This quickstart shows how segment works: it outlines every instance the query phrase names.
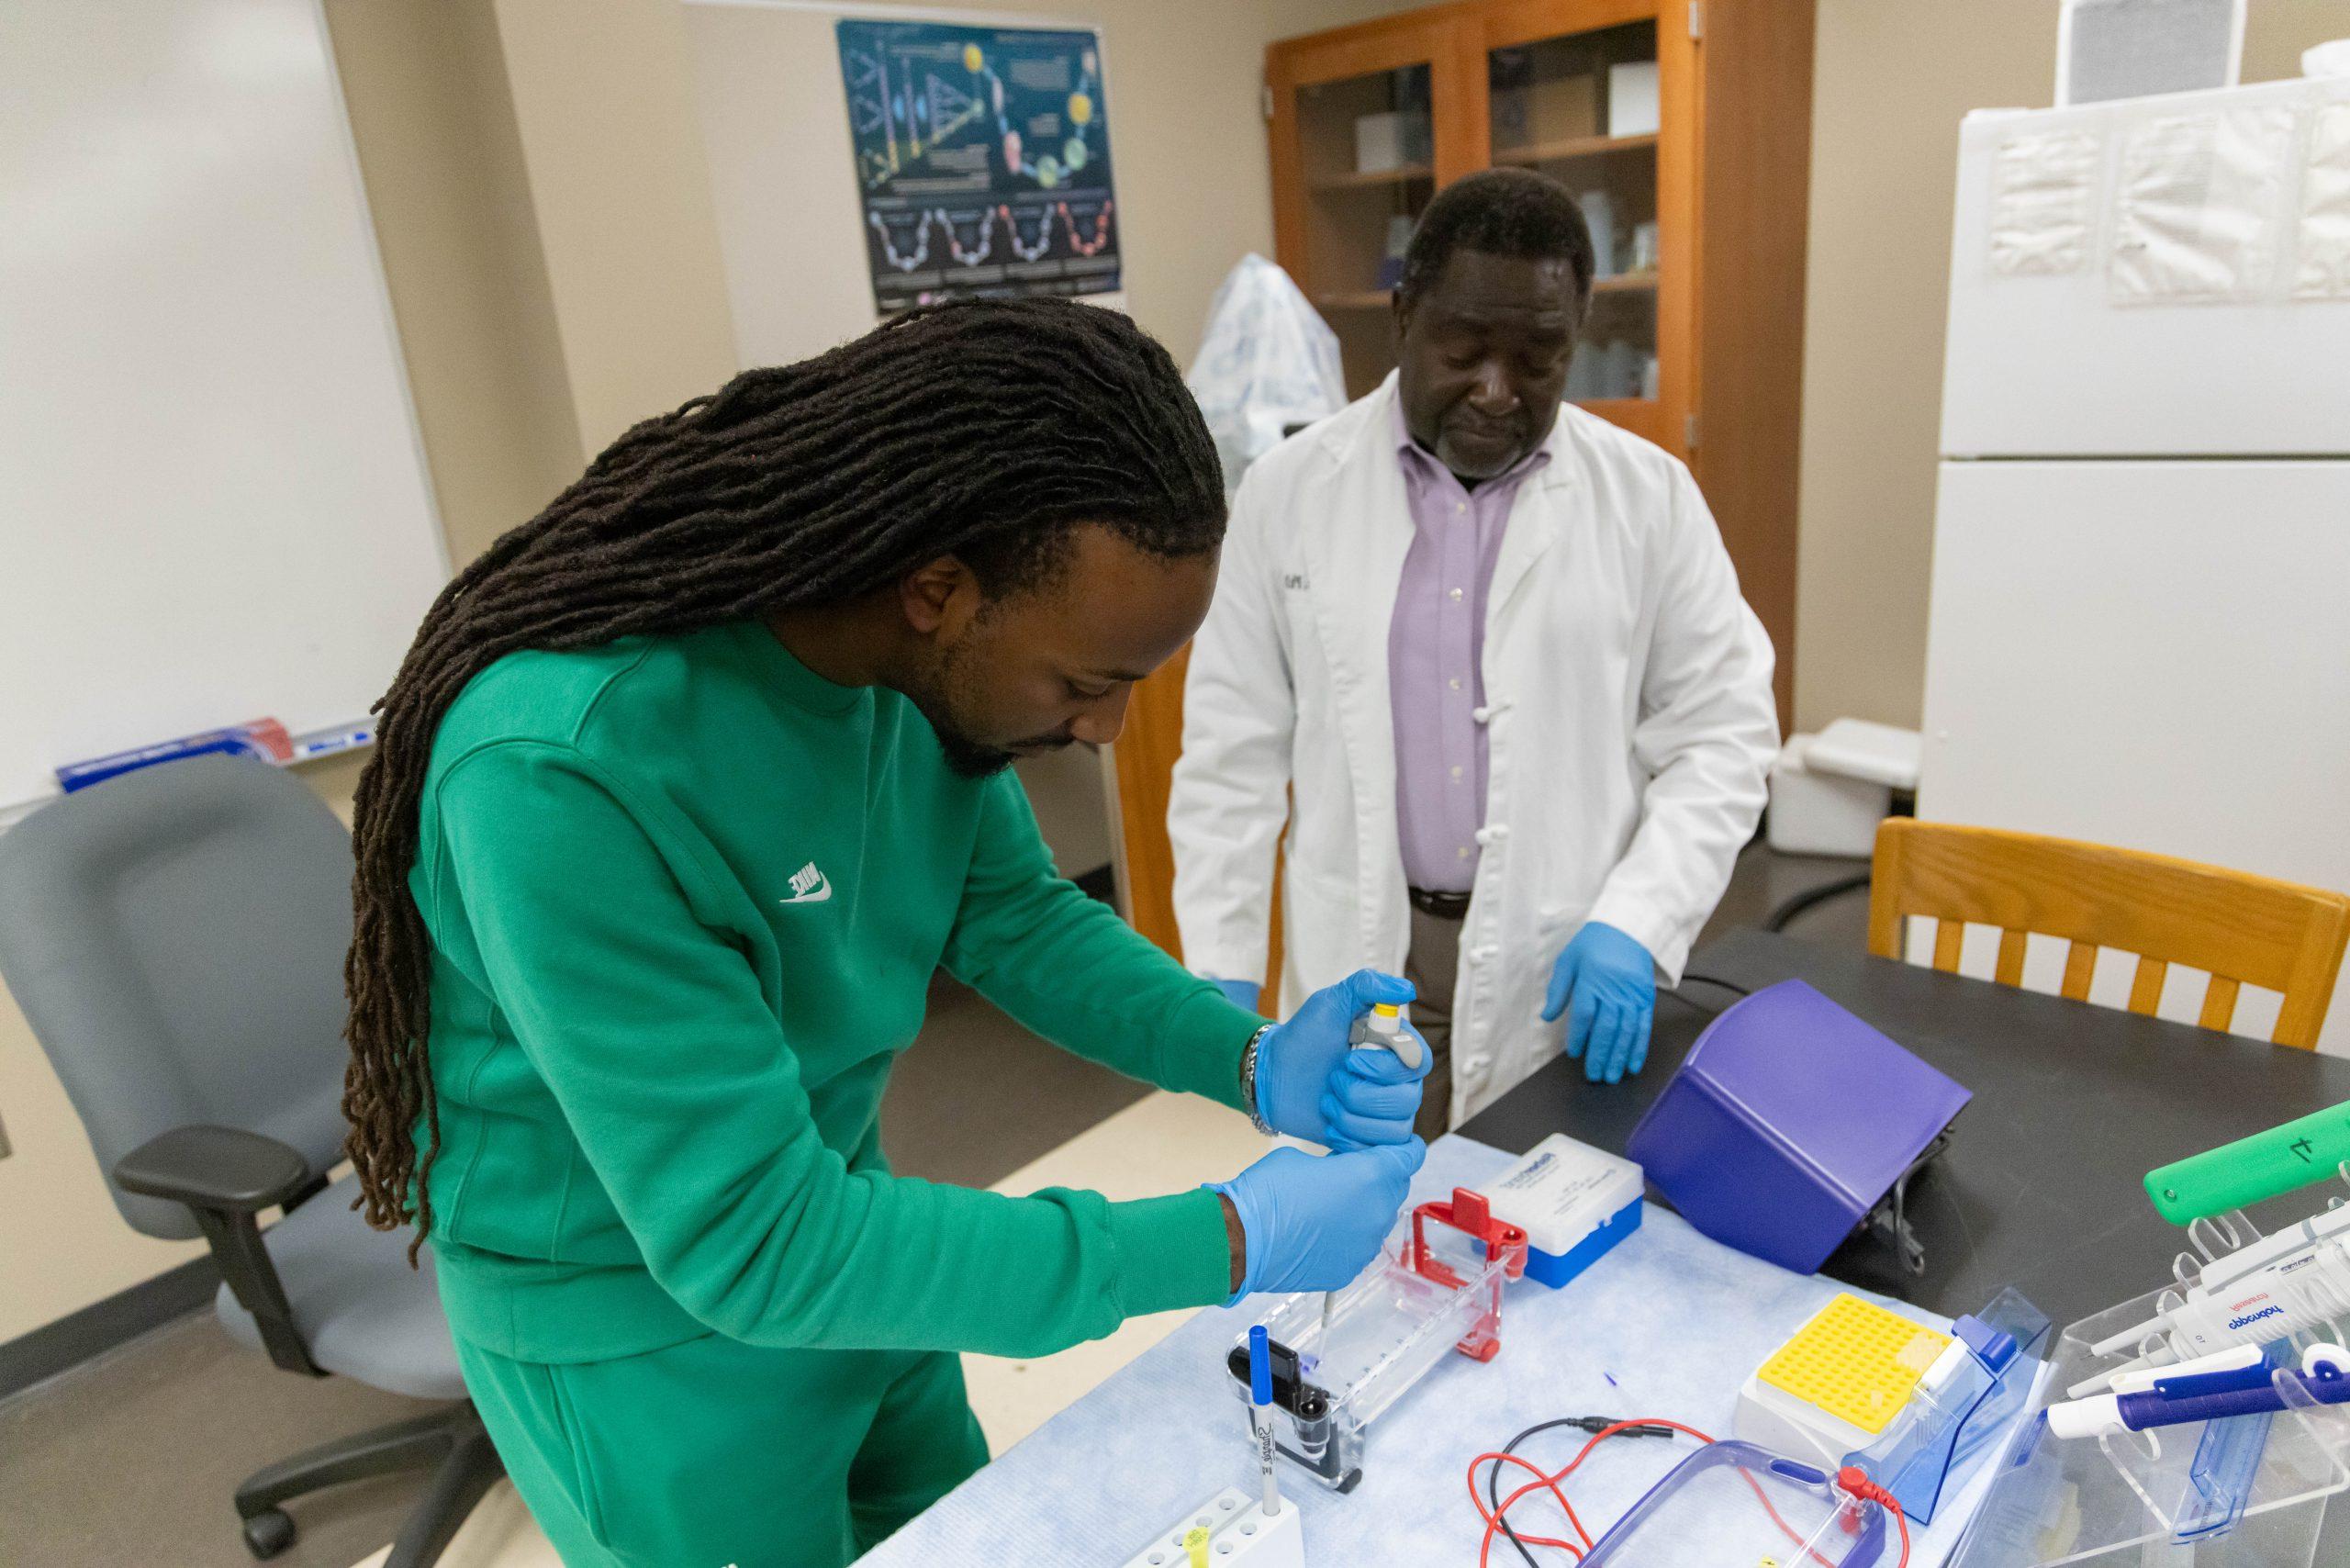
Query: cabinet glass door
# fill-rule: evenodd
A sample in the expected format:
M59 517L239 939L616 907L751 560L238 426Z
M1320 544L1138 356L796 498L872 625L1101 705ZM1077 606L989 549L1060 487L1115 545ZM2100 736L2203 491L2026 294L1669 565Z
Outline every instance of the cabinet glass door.
M1304 190L1305 276L1297 280L1340 339L1349 397L1360 396L1375 386L1395 362L1391 302L1413 226L1433 195L1436 180L1431 66L1420 62L1297 88L1295 108Z
M1487 53L1491 157L1494 164L1530 167L1558 179L1575 195L1591 230L1595 260L1592 308L1570 372L1567 397L1585 405L1658 400L1661 386L1659 291L1662 255L1658 171L1661 122L1656 23L1646 19L1491 49Z
M1371 24L1271 47L1267 55L1279 258L1339 338L1349 398L1372 390L1396 362L1392 297L1413 227L1438 187L1483 163L1483 140L1465 118L1475 95L1472 64L1479 43L1472 30L1448 18L1427 22Z

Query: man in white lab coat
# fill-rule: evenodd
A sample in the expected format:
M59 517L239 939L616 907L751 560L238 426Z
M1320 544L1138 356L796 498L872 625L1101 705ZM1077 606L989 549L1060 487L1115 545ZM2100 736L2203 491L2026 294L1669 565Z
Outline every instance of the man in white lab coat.
M1777 738L1769 640L1742 599L1717 527L1684 465L1657 447L1562 400L1568 364L1589 307L1595 253L1583 218L1562 185L1526 170L1494 170L1461 180L1433 200L1415 233L1395 301L1400 371L1371 395L1287 441L1249 468L1237 498L1213 608L1193 645L1169 822L1176 860L1175 905L1186 962L1250 1005L1265 967L1276 846L1287 823L1282 998L1288 1005L1363 965L1403 969L1420 990L1412 1014L1438 1058L1423 1100L1423 1133L1464 1120L1563 1047L1595 1081L1617 1081L1644 1062L1658 979L1673 984L1758 819Z

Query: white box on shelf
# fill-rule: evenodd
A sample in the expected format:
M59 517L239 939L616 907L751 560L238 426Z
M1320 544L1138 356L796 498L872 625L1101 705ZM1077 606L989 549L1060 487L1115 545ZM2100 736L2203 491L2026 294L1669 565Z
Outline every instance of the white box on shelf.
M1356 172L1365 174L1389 172L1428 161L1429 120L1424 110L1394 110L1360 116L1355 120Z
M1608 67L1607 132L1612 138L1655 134L1661 128L1658 63L1654 61L1613 63Z

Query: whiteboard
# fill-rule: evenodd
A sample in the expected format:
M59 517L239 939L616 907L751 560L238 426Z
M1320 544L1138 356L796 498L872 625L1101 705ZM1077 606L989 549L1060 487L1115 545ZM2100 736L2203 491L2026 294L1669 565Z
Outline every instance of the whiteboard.
M52 791L54 766L249 719L275 716L296 734L358 720L386 687L449 568L319 0L8 0L0 8L0 813Z

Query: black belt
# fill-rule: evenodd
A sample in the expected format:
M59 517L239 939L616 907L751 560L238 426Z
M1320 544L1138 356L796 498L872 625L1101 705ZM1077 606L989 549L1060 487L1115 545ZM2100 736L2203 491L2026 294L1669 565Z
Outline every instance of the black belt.
M1408 899L1415 909L1432 917L1451 921L1465 920L1472 895L1467 892L1437 891L1407 887Z

